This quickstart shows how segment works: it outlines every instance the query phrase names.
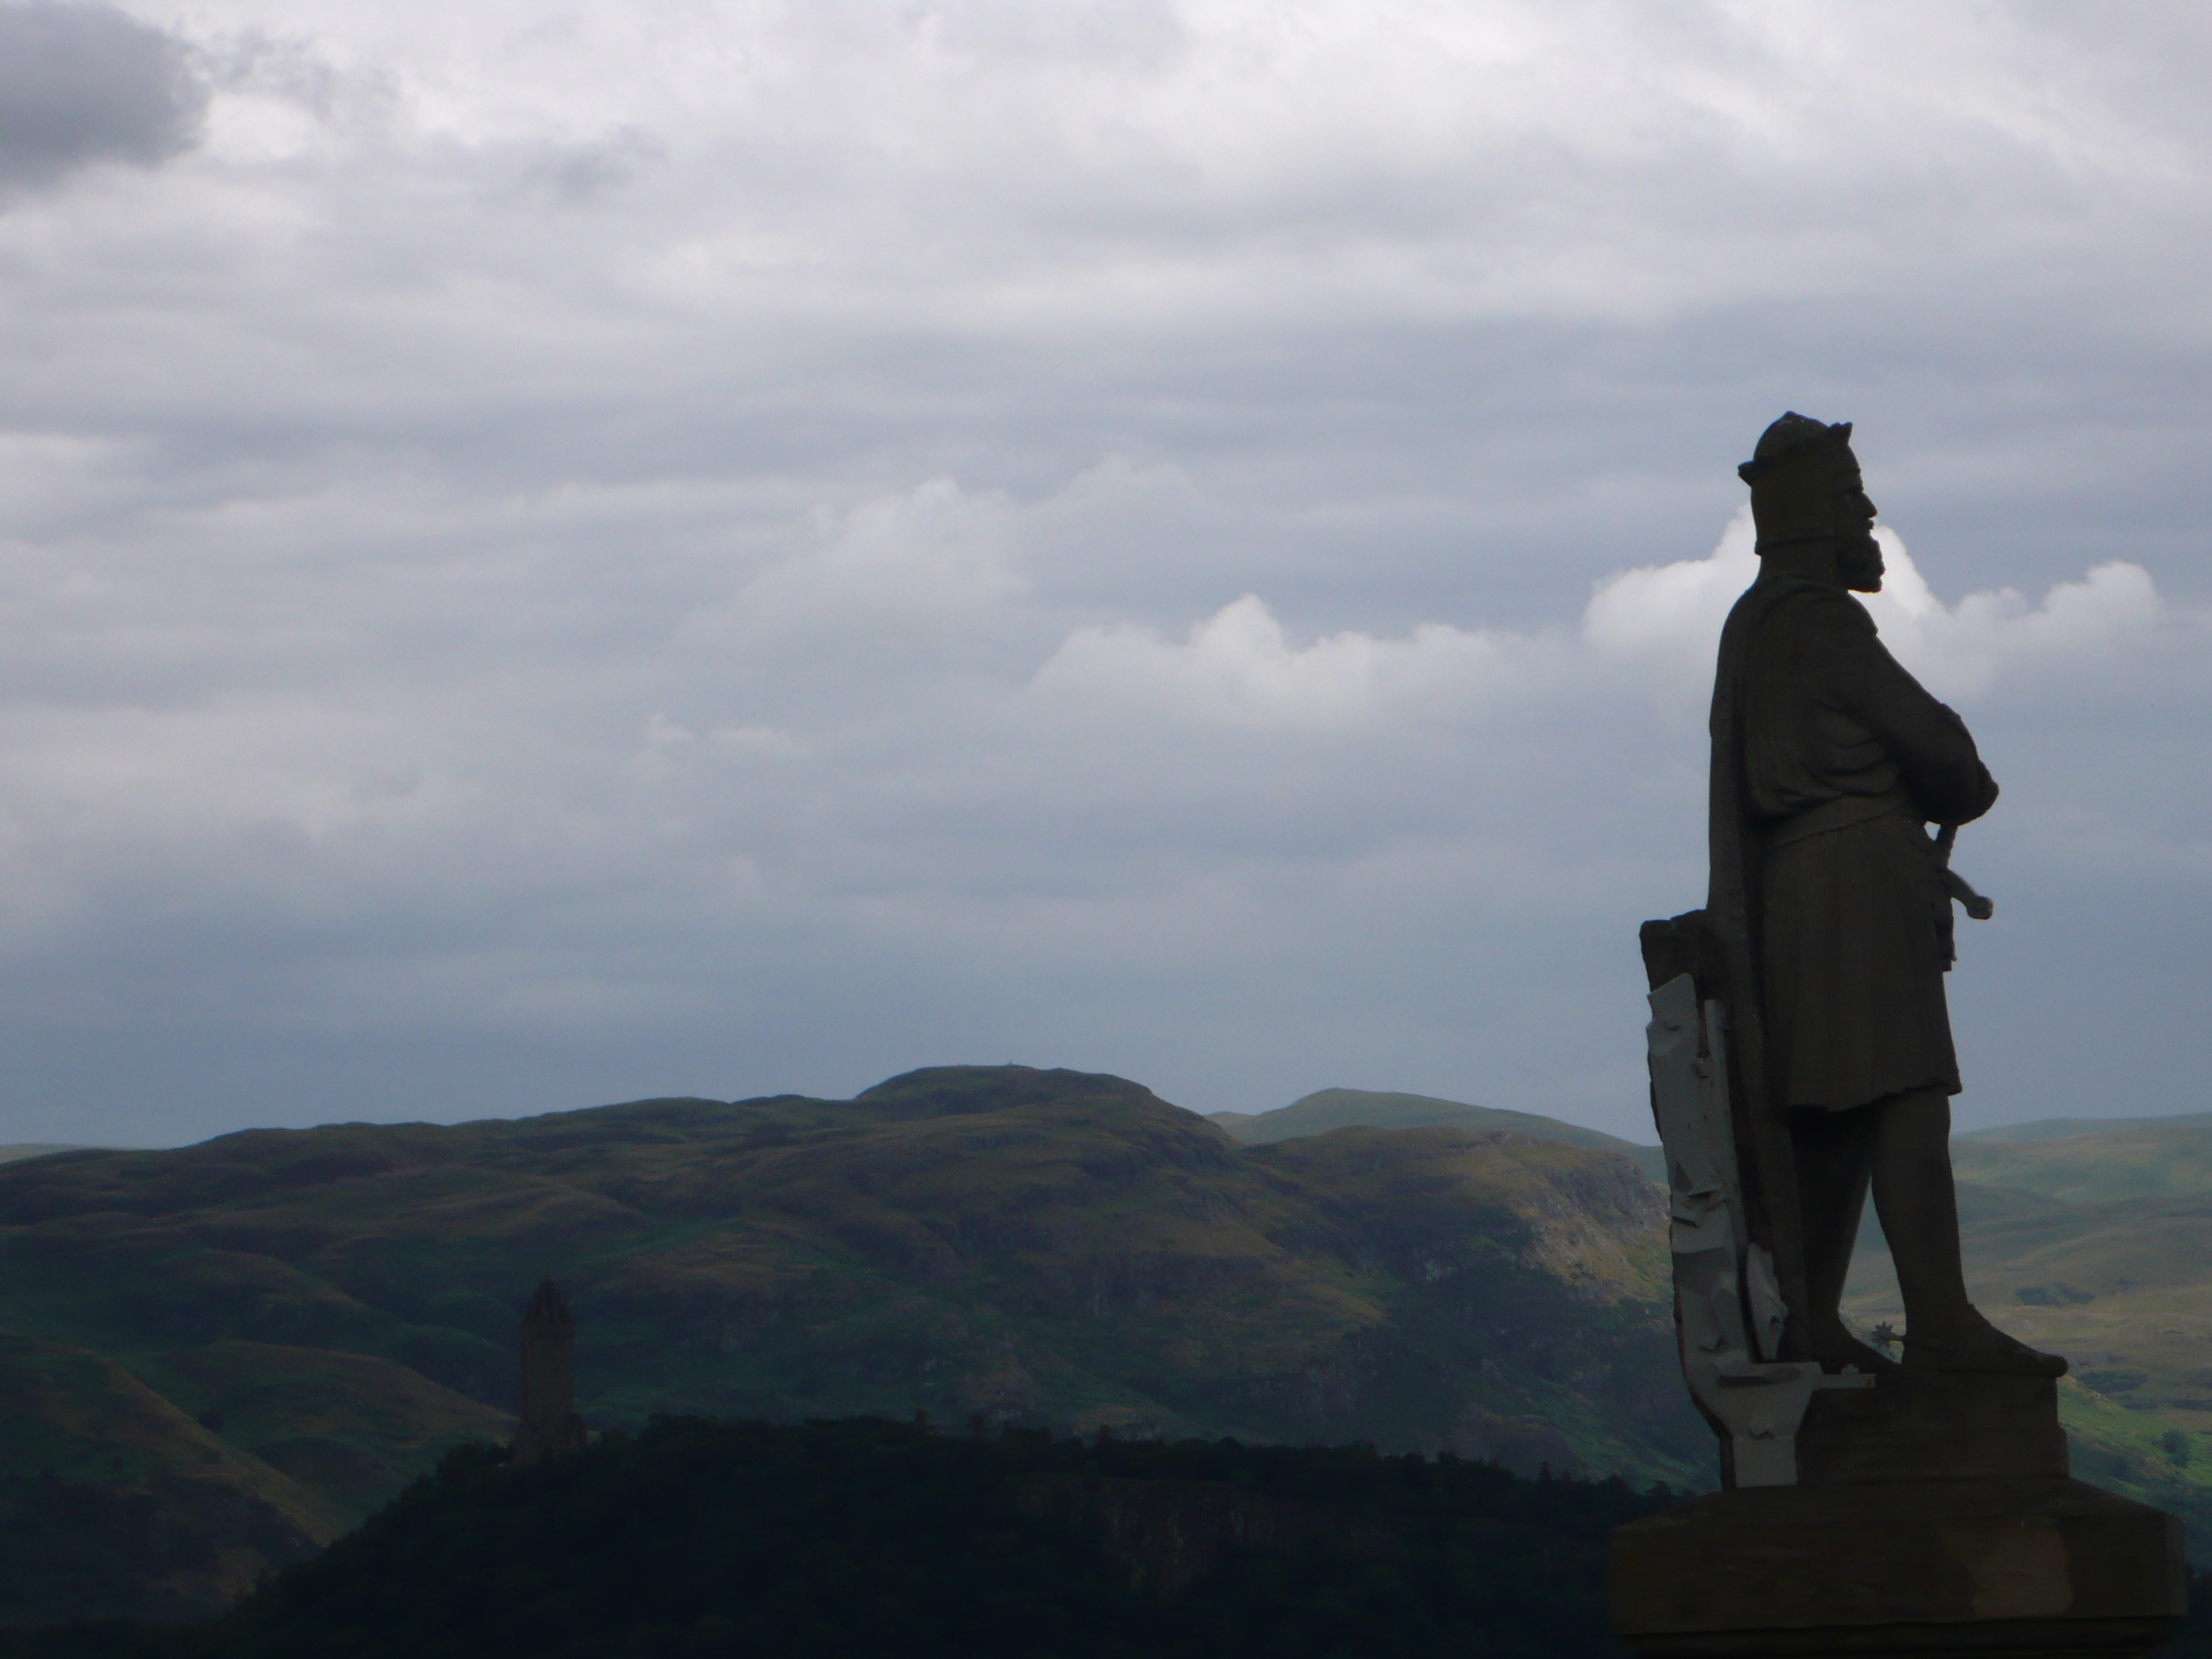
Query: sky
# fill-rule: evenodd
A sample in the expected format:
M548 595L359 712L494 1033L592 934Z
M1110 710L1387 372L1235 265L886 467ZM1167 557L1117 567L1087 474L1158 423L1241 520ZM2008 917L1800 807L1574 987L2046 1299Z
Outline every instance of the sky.
M1408 1091L1552 1115L1648 1141L1637 924L1703 902L1705 709L1719 621L1755 568L1737 463L1784 409L1852 422L1893 572L1872 608L1893 650L1969 721L2005 793L1956 857L1998 911L1961 929L1951 999L1966 1079L1960 1124L2202 1110L2212 917L2212 3L1622 0L530 0L0 4L0 1140L173 1145L244 1126L510 1115L665 1094L845 1096L915 1066L1010 1061L1119 1073L1194 1110L1264 1110L1328 1085Z

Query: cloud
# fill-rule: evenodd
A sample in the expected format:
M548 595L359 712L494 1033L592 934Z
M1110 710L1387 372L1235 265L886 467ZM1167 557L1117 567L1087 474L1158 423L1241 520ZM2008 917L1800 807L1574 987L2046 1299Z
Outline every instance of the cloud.
M2136 564L2115 559L2094 566L2080 580L2056 583L2034 606L2011 587L1974 592L1948 608L1935 599L1893 534L1884 538L1894 568L1881 593L1868 601L1894 653L1946 696L1985 692L2004 674L2048 672L2085 659L2106 669L2154 645L2170 622L2186 626L2198 620L2172 617L2147 571Z
M1070 635L1040 671L1035 685L1040 696L1093 709L1149 709L1163 715L1229 726L1323 731L1368 726L1397 714L1419 714L1446 701L1467 704L1515 680L1516 665L1531 662L1541 647L1443 624L1422 625L1401 640L1347 631L1297 646L1261 598L1247 593L1193 626L1183 642L1170 642L1150 629L1128 625L1085 628Z
M881 617L902 631L942 636L1019 595L1024 580L1009 556L1006 501L994 491L970 494L951 480L939 477L898 497L866 501L843 514L816 514L813 543L802 555L780 562L746 584L732 597L726 615L732 624L753 634L773 635L807 629L819 623L845 629L864 617Z
M459 1115L669 1090L850 1089L921 1060L1018 1057L1122 1070L1196 1105L1267 1106L1328 1081L1408 1087L1638 1127L1637 920L1697 902L1711 642L1753 564L1733 464L1784 406L1852 419L1893 541L1883 637L1974 724L2007 793L1972 838L1972 873L2002 900L1954 985L1979 1111L2081 1110L2100 1064L2052 1035L2094 1023L2136 1107L2193 1099L2185 992L2204 990L2205 484L2207 31L2180 9L2124 21L2054 8L1304 1L579 3L204 0L178 26L87 8L0 13L79 33L85 76L140 53L142 97L69 93L70 161L9 161L23 185L94 155L176 161L109 188L49 191L0 219L0 1035L29 1139L355 1113Z
M151 167L187 149L195 140L209 94L182 40L97 0L11 2L0 5L0 185L45 185L82 167L107 160Z
M1880 593L1858 596L1874 618L1887 648L1941 695L1971 697L1987 693L2007 674L2037 673L2081 663L2105 672L2159 643L2173 628L2201 626L2200 619L2175 617L2142 566L2118 559L2096 565L2078 580L2057 582L2033 606L2013 587L1977 591L1948 605L1936 597L1894 529L1882 526L1875 532L1885 554L1885 580ZM1598 584L1582 617L1581 638L1601 656L1668 662L1693 678L1706 675L1727 612L1759 572L1748 507L1740 510L1711 556L1622 572Z
M1264 599L1249 592L1194 624L1181 641L1141 625L1089 626L1071 633L1038 672L1032 691L1066 708L1246 727L1323 732L1491 714L1622 665L1703 699L1725 616L1759 571L1748 508L1739 511L1709 556L1621 571L1597 583L1571 637L1561 630L1466 629L1444 623L1419 623L1398 638L1349 630L1297 644ZM1862 596L1889 648L1942 694L1972 698L1988 692L2002 675L2085 665L2094 673L2153 647L2178 623L2142 568L2118 560L2095 566L2081 580L2058 583L2033 607L2014 588L1978 592L1947 605L1935 595L1894 531L1878 529L1888 572L1881 594Z
M1601 654L1627 658L1665 657L1701 665L1711 655L1729 611L1759 573L1754 531L1747 504L1738 510L1710 556L1618 572L1596 584L1581 618L1582 639Z

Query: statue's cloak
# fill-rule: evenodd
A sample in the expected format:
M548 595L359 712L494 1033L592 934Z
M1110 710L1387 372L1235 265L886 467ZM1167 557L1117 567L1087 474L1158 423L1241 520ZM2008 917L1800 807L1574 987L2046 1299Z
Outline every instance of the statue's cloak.
M1706 962L1699 980L1706 998L1721 1003L1728 1037L1729 1091L1747 1238L1771 1255L1782 1297L1792 1315L1784 1337L1784 1355L1798 1358L1804 1335L1800 1314L1808 1305L1796 1177L1786 1127L1771 1108L1759 974L1759 880L1762 836L1750 814L1742 731L1746 663L1762 624L1799 583L1769 579L1753 582L1732 609L1721 635L1711 715L1711 753L1709 793L1709 889L1705 916Z

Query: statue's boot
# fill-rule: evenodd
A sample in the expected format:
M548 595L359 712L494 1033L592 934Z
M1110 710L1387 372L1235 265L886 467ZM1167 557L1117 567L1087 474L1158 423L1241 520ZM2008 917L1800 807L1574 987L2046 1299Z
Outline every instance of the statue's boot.
M1827 1373L1837 1373L1851 1367L1864 1374L1880 1376L1898 1376L1901 1369L1898 1362L1850 1334L1847 1328L1839 1322L1825 1328L1816 1326L1811 1333L1809 1344L1813 1356Z
M1904 1337L1906 1371L1919 1374L1933 1372L2058 1377L2069 1370L2065 1358L2037 1351L1996 1328L1976 1310L1969 1307L1958 1322L1923 1335L1909 1328Z

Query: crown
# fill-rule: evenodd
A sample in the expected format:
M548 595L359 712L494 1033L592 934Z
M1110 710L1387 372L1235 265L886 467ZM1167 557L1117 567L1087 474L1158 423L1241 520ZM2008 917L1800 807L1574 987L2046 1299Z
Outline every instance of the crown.
M1753 458L1737 467L1739 477L1747 484L1753 484L1782 466L1808 457L1808 452L1828 446L1848 447L1852 431L1853 422L1826 423L1793 412L1787 411L1767 428L1755 447Z

